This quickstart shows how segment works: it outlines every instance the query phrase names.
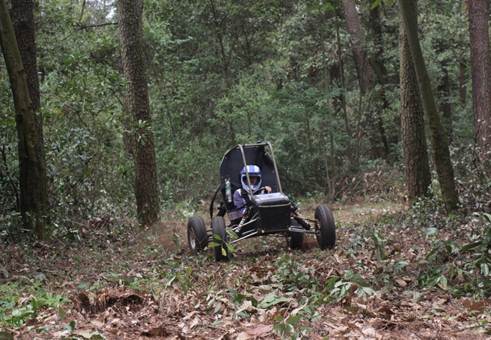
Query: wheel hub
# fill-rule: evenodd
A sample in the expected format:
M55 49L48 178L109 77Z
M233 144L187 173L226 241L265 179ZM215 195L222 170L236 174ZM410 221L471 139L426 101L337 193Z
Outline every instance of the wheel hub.
M191 249L194 250L196 249L196 235L193 229L189 234L189 244Z

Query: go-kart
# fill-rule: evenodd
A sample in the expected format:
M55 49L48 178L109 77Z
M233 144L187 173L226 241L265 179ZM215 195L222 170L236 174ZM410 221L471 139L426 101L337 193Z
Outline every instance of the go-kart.
M209 246L214 249L214 256L216 261L225 261L230 259L231 253L230 245L249 238L272 234L283 234L287 237L289 248L301 250L305 234L315 234L319 245L321 249L334 248L336 240L336 232L335 221L331 211L326 205L319 205L315 210L315 219L304 218L299 212L297 207L283 192L273 151L272 145L268 142L253 144L239 144L228 150L223 157L220 167L220 183L213 196L209 209L211 228L207 230L203 217L197 216L190 217L187 224L187 236L190 249L192 253L198 253ZM249 185L245 193L246 201L245 212L242 216L227 223L225 219L226 214L230 217L232 212L236 210L232 196L236 189L242 188L241 181L241 170L252 164L259 166L261 171L263 190L267 185L270 192L258 194L261 190L253 192L249 174L246 170L246 178ZM215 202L219 197L219 203L215 210Z

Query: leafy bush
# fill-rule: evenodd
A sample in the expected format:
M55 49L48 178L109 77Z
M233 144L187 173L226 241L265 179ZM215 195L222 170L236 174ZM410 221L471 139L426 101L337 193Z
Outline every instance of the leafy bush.
M430 251L425 258L427 262L424 266L418 278L418 282L421 287L438 287L444 290L448 290L453 294L457 296L474 296L480 298L485 298L491 296L491 226L491 215L485 213L481 214L476 214L482 223L482 230L480 234L470 236L470 242L460 245L450 240L435 240Z
M19 327L37 316L39 312L46 308L60 309L63 304L68 301L62 296L48 292L37 283L34 286L27 289L19 286L15 283L7 283L0 285L0 326Z

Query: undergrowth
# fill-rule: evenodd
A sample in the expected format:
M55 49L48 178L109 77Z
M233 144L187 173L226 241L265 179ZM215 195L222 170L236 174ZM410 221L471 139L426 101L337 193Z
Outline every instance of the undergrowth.
M30 320L36 317L43 309L50 308L57 310L59 314L63 314L62 306L68 301L65 297L47 291L38 280L34 284L27 286L23 286L15 282L10 282L0 285L0 326L20 327Z

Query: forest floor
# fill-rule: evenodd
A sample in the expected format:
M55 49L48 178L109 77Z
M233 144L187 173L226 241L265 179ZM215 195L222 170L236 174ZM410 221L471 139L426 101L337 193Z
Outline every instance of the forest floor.
M451 261L438 259L445 247L459 247L469 240L461 235L476 233L478 226L470 222L457 231L453 228L411 227L404 222L408 212L403 204L385 201L375 202L366 201L356 204L333 205L338 228L338 242L335 250L319 251L315 238L307 239L303 251L288 251L284 238L274 237L259 238L245 241L234 258L228 263L215 263L210 253L192 257L186 250L184 221L172 216L155 228L137 231L111 224L93 223L81 229L78 240L70 242L63 241L25 245L0 245L3 276L0 286L0 339L19 338L117 339L122 338L216 339L325 338L407 339L450 338L482 339L491 336L491 301L471 294L457 294L450 281L464 284L468 278L465 271L452 276L441 267L453 263L464 268L461 257L455 255ZM314 203L302 204L305 215L313 214Z

